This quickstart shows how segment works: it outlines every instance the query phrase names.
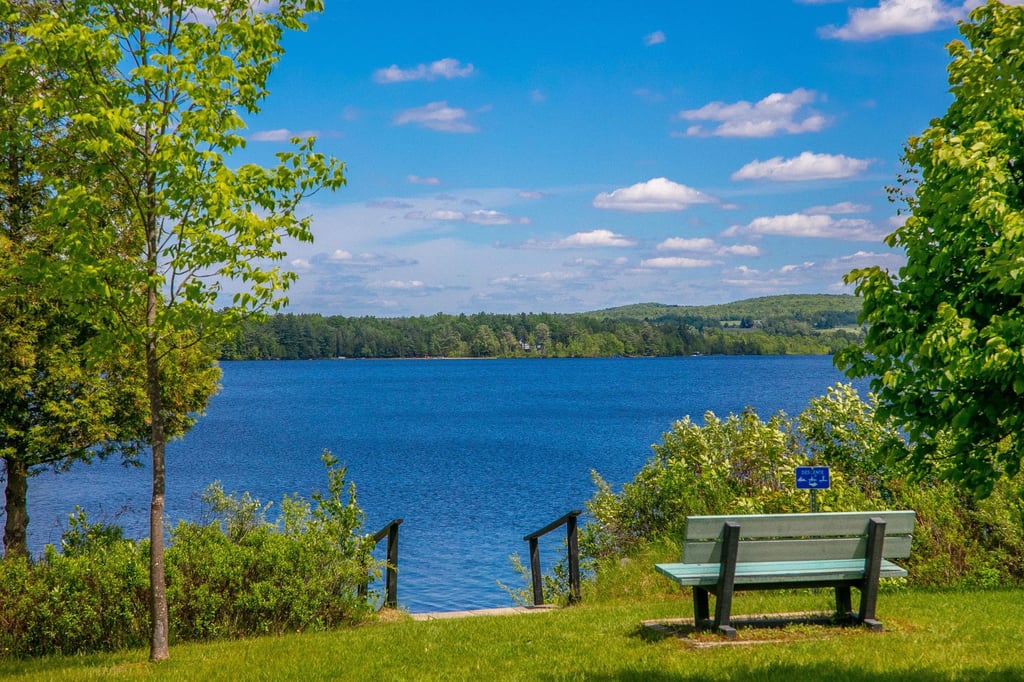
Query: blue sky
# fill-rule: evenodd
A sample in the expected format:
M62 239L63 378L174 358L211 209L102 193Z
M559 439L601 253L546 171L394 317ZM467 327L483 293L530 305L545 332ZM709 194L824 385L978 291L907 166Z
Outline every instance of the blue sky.
M849 293L842 276L855 267L878 264L895 271L903 261L881 241L898 223L884 187L895 183L903 144L949 106L946 43L958 37L955 24L968 8L939 0L737 0L733 2L515 2L378 3L326 0L325 13L310 17L308 32L289 35L261 114L248 119L246 159L269 163L291 134L316 134L319 149L346 161L348 186L333 194L317 194L303 208L314 217L316 243L290 245L286 265L300 274L290 293L290 311L386 317L460 313L579 312L641 302L702 305L784 293Z

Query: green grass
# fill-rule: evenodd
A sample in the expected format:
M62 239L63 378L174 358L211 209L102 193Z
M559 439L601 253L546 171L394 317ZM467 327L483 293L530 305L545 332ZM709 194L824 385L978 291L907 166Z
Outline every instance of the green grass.
M641 620L690 616L688 597L642 594L537 614L420 622L401 617L335 632L172 646L170 661L157 665L147 664L145 651L0 663L0 678L35 680L450 680L735 680L812 680L842 681L1024 680L1024 654L1022 650L1024 593L1019 590L944 592L904 590L883 592L879 600L879 614L887 631L876 635L860 628L793 626L783 630L740 630L741 641L766 640L744 646L698 647L694 644L720 640L706 635L683 638L656 635L640 627ZM735 613L757 613L829 608L831 591L815 593L755 593L738 595Z

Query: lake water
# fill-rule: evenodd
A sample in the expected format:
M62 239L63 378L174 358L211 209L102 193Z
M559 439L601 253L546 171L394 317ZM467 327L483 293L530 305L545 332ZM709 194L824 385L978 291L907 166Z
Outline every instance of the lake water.
M519 588L524 585L507 558L514 552L528 558L524 536L583 504L595 492L589 473L594 469L617 488L636 474L673 422L689 414L699 423L707 410L723 416L752 405L763 418L780 409L794 415L842 377L826 356L700 357L624 359L451 361L439 360L248 362L223 363L223 387L193 431L168 447L168 524L199 515L198 495L215 479L228 491L246 491L261 500L279 502L283 495L323 489L326 479L319 454L327 447L346 465L371 532L400 517L399 605L413 612L508 606L512 600L496 581ZM68 513L79 503L94 520L117 521L134 538L147 534L150 469L130 470L108 461L56 476L44 474L31 480L29 542L33 552L58 541ZM540 544L546 570L556 559L564 532L556 531Z

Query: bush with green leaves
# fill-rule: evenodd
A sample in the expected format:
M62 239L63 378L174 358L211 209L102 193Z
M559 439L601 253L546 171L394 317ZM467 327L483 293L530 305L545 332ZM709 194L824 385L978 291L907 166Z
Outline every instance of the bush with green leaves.
M372 543L362 532L364 516L357 504L354 484L345 482L345 471L329 453L323 455L328 471L328 493L312 495L313 504L297 497L285 496L276 523L265 519L271 504L263 505L246 494L240 496L225 494L219 484L210 485L202 499L214 516L209 523L180 522L172 531L168 559L168 592L173 636L183 639L200 639L325 628L361 620L370 613L370 602L359 594L359 587L381 570L371 555Z
M211 485L202 497L208 514L203 523L180 522L171 534L171 544L166 553L171 636L179 641L322 629L358 622L369 615L377 596L360 596L360 586L380 574L381 564L371 556L372 542L363 532L363 513L357 504L354 484L345 480L346 471L329 452L323 454L329 483L326 492L311 494L311 501L286 495L275 522L266 519L270 506L245 495L226 494L218 484ZM148 574L149 542L124 539L120 527L90 522L84 511L76 509L61 540L61 552L49 545L38 560L11 556L0 561L0 658L79 653L145 646L149 635Z
M0 560L0 657L22 657L49 654L70 654L142 646L148 638L148 541L127 541L120 537L120 529L103 523L90 523L85 512L77 507L62 538L63 555L50 545L39 560L33 561L26 557L10 557Z
M580 551L599 562L628 555L653 542L671 541L681 536L688 515L809 512L809 493L795 488L794 467L807 464L830 466L831 489L815 491L817 511L840 511L909 508L918 512L918 527L909 564L911 582L930 586L1019 584L1024 578L1024 475L999 482L990 498L979 502L944 480L915 478L905 467L907 442L893 422L876 418L875 397L862 400L851 385L838 384L814 400L794 419L781 412L764 421L751 408L723 419L709 412L700 426L687 417L675 423L654 448L654 457L617 493L595 472L596 493L586 506L594 520L584 526Z

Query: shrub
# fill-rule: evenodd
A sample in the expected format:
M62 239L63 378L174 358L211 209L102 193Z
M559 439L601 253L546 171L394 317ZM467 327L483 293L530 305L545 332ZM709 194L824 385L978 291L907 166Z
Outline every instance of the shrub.
M370 613L372 597L359 596L359 586L381 569L370 553L372 546L362 533L363 515L357 504L354 485L345 481L345 471L327 451L323 455L328 477L327 493L313 493L311 502L295 497L285 497L277 522L266 521L267 506L247 495L228 495L215 483L202 496L211 516L207 523L180 522L173 531L166 555L171 636L178 641L326 628L359 621ZM49 545L37 561L15 557L0 560L0 657L21 657L111 650L145 645L149 635L148 584L149 541L126 540L117 526L90 523L84 511L76 509L61 540L62 554Z
M180 522L173 531L168 556L168 594L173 635L182 639L198 639L326 628L362 620L370 611L369 601L358 594L359 586L380 569L369 553L373 546L361 533L364 515L357 505L354 485L345 482L345 471L328 452L323 457L328 470L328 494L313 494L313 504L298 498L285 496L277 523L266 521L268 507L247 496L226 495L217 483L209 487L202 500L214 513L214 520L206 524Z
M809 494L794 487L794 466L811 463L831 466L831 489L816 492L818 511L843 511L900 508L916 509L918 521L909 569L911 583L933 586L990 586L1019 584L1024 578L1024 473L1000 482L990 497L978 502L949 483L935 479L912 479L902 465L908 444L891 422L877 419L874 400L862 401L850 385L836 385L824 396L813 399L795 420L780 412L764 422L750 409L723 419L709 412L701 426L686 418L674 424L640 472L617 493L595 473L596 492L586 506L594 520L583 527L581 552L600 561L628 555L655 541L679 539L687 515L743 513L779 513L808 511Z
M90 524L84 511L78 509L70 517L69 530L63 534L62 545L69 551L62 555L51 546L47 547L42 558L34 563L26 558L10 557L0 561L0 655L18 657L48 654L69 654L142 646L148 638L148 542L123 541L107 524Z

